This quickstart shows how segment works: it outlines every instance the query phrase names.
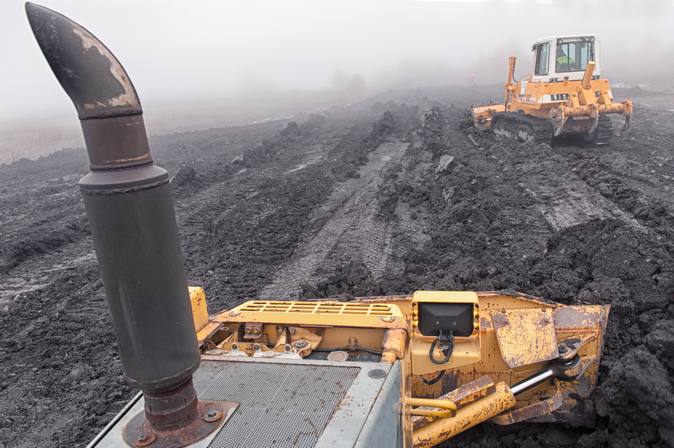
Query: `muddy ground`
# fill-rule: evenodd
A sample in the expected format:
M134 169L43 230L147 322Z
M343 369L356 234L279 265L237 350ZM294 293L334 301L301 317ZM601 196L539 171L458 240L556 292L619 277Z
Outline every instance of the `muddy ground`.
M152 139L154 159L171 173L189 280L206 288L211 310L225 309L248 297L306 297L406 293L419 289L513 289L565 303L609 303L613 305L601 369L600 385L588 406L597 416L581 428L550 424L498 427L487 424L457 437L448 446L562 447L569 446L674 446L674 217L673 100L635 91L637 108L633 129L604 147L532 145L494 139L466 127L465 107L501 95L497 89L438 88L388 94L356 105L256 125L167 135ZM0 170L0 447L82 447L95 435L135 392L125 384L105 305L91 240L76 182L87 171L84 150L65 150L35 161L19 161Z

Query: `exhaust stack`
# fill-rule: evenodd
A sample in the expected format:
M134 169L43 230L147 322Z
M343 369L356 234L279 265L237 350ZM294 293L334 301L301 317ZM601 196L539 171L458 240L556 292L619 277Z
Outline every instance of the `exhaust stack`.
M42 6L26 3L27 16L36 39L48 63L62 87L74 103L80 119L90 163L90 172L79 181L88 217L125 375L130 383L143 391L146 411L136 416L126 427L125 440L132 446L141 447L186 446L204 437L220 426L235 407L229 402L198 402L191 375L199 367L200 357L191 310L173 203L166 170L154 165L150 152L139 98L124 68L106 46L83 27L62 15Z

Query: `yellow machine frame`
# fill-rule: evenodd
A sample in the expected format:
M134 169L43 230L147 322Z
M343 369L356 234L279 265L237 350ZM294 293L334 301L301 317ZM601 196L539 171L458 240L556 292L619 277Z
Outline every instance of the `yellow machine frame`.
M190 287L190 296L198 339L205 357L210 359L225 356L267 357L272 356L303 358L315 351L348 350L376 354L381 362L401 362L402 374L400 407L406 447L429 447L443 442L461 432L486 420L503 425L529 420L560 418L571 412L579 399L587 398L596 384L605 328L610 305L567 306L520 294L508 295L494 292L419 291L410 296L390 296L361 298L347 302L333 300L315 301L250 301L231 309L208 316L203 288ZM473 304L473 334L454 340L454 353L445 365L429 362L429 348L433 339L419 332L419 303ZM551 380L515 396L510 387L544 368L551 361L561 356L558 347L571 340L575 345L574 353L580 356L576 379L572 381Z
M516 57L510 56L508 62L508 72L505 88L505 103L471 108L476 128L483 130L490 129L494 113L519 112L529 116L549 120L553 123L554 137L566 133L592 133L596 127L599 116L603 114L622 114L625 118L625 126L629 125L633 109L632 101L614 102L608 79L593 79L595 62L588 62L582 80L565 79L557 82L531 82L531 74L518 82L513 81L516 64ZM569 118L575 118L574 127L570 127Z

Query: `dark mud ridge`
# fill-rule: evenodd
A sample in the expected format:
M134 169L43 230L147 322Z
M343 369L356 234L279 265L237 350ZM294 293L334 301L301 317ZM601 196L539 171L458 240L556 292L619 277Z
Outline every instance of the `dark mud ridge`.
M171 173L190 283L205 286L212 312L252 297L301 298L406 293L419 289L517 290L565 303L611 303L612 309L597 392L585 404L596 416L581 427L546 424L525 424L506 427L484 424L453 439L447 446L561 447L570 446L674 446L674 198L674 165L671 148L674 132L669 115L641 105L631 132L600 148L517 144L473 132L465 123L465 106L482 101L485 92L444 88L392 94L346 108L250 126L166 135L152 140L155 159ZM102 293L102 288L76 181L87 170L83 150L66 150L33 162L25 160L0 169L0 447L84 447L135 392L125 384Z

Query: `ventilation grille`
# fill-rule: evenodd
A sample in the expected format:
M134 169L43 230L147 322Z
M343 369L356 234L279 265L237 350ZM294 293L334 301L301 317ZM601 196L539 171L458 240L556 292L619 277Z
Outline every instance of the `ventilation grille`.
M395 316L391 305L385 304L352 303L344 302L294 302L272 301L252 301L244 304L241 311L267 311L291 313L313 314L322 313L347 314L385 316Z
M229 400L239 402L239 407L209 444L209 448L237 448L241 447L260 448L309 448L314 447L338 405L344 397L360 371L359 367L229 362L225 363L203 361L194 379L199 399L210 400Z
M325 325L376 328L405 328L405 322L402 314L397 305L382 303L350 302L341 302L275 301L249 301L225 313L217 316L216 320L224 322L254 322L284 324Z

